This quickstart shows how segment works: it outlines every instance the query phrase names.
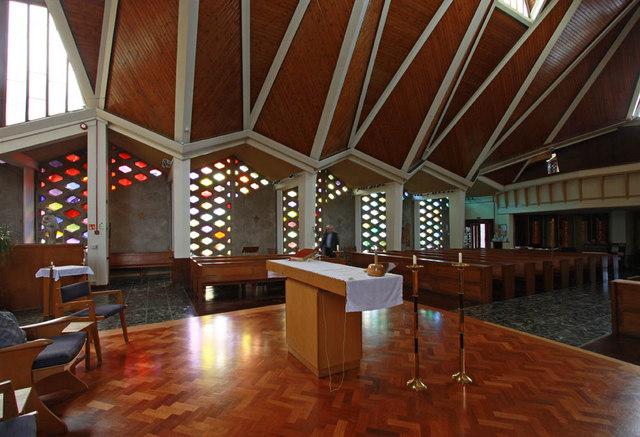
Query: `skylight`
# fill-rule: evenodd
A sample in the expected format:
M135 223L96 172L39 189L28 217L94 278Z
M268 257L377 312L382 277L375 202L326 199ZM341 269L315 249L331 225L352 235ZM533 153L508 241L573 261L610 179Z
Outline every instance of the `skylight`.
M516 13L519 17L523 18L528 21L534 21L538 15L543 5L545 0L498 0L498 3L503 5L509 10Z

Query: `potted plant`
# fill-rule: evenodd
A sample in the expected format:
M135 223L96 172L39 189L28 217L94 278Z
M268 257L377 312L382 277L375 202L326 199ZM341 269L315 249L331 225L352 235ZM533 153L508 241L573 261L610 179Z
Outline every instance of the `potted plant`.
M0 264L4 262L10 255L12 246L12 242L11 233L8 226L0 226Z

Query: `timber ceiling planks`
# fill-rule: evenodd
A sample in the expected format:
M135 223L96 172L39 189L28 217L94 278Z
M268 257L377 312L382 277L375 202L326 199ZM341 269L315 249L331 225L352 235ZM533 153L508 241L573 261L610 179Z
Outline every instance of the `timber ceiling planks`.
M85 69L94 92L96 83L100 46L101 32L104 9L104 0L97 0L92 2L88 2L84 0L59 0L63 9Z
M310 153L328 92L354 1L350 0L341 0L329 2L311 1L261 113L254 130L299 152L306 154Z
M243 129L242 128L242 54L241 41L240 0L200 0L196 60L196 70L194 80L193 111L192 115L191 138L194 141Z
M172 0L159 0L151 2L139 2L123 1L119 2L112 55L106 104L106 108L109 112L171 138L174 133L175 83L176 66L178 3Z

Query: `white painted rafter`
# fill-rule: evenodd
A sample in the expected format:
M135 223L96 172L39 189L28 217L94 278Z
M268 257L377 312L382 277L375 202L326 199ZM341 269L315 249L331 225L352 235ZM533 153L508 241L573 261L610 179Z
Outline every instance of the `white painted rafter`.
M450 132L453 128L462 118L475 102L479 98L507 64L531 36L537 28L545 19L548 14L553 10L560 0L556 0L542 11L541 15L537 19L525 32L519 40L503 58L490 74L442 132L431 144L423 157L424 160L433 152Z
M405 172L360 151L355 149L350 150L349 159L354 162L359 164L369 169L394 182L403 183L407 180L409 175Z
M300 0L287 29L264 82L250 115L250 128L253 129L256 124L264 105L286 56L297 31L301 23L310 2L310 0Z
M94 92L71 31L64 12L59 0L45 0L46 5L53 19L68 57L68 59L74 71L80 91L87 107L95 107Z
M349 148L354 147L353 140L357 131L357 129L368 88L378 51L390 5L391 0L385 0L379 21L368 65L360 95L359 101L350 134L348 145Z
M408 153L402 166L403 171L408 171L414 160L417 153L445 100L448 94L454 80L460 71L460 67L466 56L473 42L479 40L481 34L477 34L480 27L484 28L489 19L490 15L487 10L492 7L493 0L482 0L479 4L454 57L449 66L447 73L443 79Z
M174 127L174 140L182 144L190 143L192 117L196 51L198 24L199 0L180 0L179 7L177 49L176 78L175 112Z
M443 181L460 189L465 190L472 186L474 184L472 182L464 178L459 175L431 162L427 161L417 170L426 173Z
M453 2L453 0L445 0L440 6L400 66L387 86L354 136L351 147L355 148L360 140L379 112L419 52L446 12Z
M635 88L635 89L631 99L630 105L627 114L627 119L631 120L632 118L640 116L640 73Z
M106 102L106 96L113 44L118 5L118 0L105 0L100 45L96 82L95 97L96 101L95 104L98 109L104 109Z
M358 39L369 3L369 0L362 0L354 4L338 58L321 117L316 132L310 156L315 159L319 159L327 137L344 83Z
M520 177L524 171L529 165L532 161L533 158L530 158L525 161L525 162L521 167L520 169L512 181L512 183L515 183ZM479 178L485 177L483 176L479 176Z
M545 144L553 142L579 104L590 89L615 53L625 39L640 17L640 8L633 15L620 33L607 52L586 82L573 101L569 106L555 127L546 140Z
M495 151L529 116L566 78L591 52L602 40L635 6L631 2L625 10L614 19L580 54L543 93L519 118L499 139L492 147L489 155Z
M555 45L583 0L573 0L560 22L547 42L545 46L511 102L483 149L467 174L467 178L471 178L477 171L480 166L489 155L492 147L520 102L546 60Z

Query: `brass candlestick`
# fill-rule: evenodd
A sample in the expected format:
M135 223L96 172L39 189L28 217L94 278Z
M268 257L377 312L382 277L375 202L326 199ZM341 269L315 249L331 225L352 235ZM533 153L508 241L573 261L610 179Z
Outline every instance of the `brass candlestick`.
M467 384L472 383L472 378L465 373L465 363L464 340L464 293L463 289L464 275L464 268L470 265L460 262L451 264L457 268L459 273L459 289L458 293L459 299L459 331L460 353L460 371L452 375L453 380L462 384Z
M426 384L419 378L419 348L418 335L419 331L418 316L418 271L423 268L423 265L418 265L416 263L406 266L412 271L413 285L414 322L414 353L415 377L407 381L406 386L415 391L419 391L426 390L427 388Z

